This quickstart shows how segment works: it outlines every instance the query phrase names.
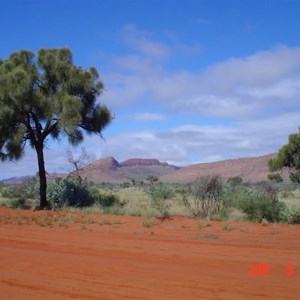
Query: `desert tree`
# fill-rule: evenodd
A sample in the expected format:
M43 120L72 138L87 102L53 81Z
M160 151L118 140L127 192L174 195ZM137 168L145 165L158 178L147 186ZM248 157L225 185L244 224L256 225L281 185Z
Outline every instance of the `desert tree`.
M300 129L299 127L299 132L294 134L290 134L288 138L288 143L281 148L279 150L277 156L273 158L268 161L269 170L273 172L279 170L283 170L281 169L288 168L290 171L299 171L295 173L293 172L290 175L290 179L294 182L298 182L297 178L300 177L296 174L299 173L300 167Z
M44 209L47 205L46 193L47 189L47 184L44 157L45 144L50 138L57 139L62 135L68 136L68 142L75 146L84 140L84 133L102 135L102 130L113 120L110 110L104 105L97 104L97 97L103 92L103 85L95 68L84 69L73 64L72 51L66 48L59 49L40 49L36 57L32 51L24 50L12 53L8 59L0 60L0 160L19 160L22 156L27 142L36 152L39 172L40 209Z

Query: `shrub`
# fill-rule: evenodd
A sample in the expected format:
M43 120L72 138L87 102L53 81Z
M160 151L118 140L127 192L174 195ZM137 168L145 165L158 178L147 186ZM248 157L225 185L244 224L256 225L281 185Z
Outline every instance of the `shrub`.
M15 198L17 199L12 199L7 202L8 207L12 208L23 209L30 209L31 207L30 203L26 200L28 199L22 198Z
M170 199L174 196L174 192L172 188L169 186L165 184L159 183L161 184L151 186L148 190L148 193L152 199L164 199L162 200Z
M129 188L130 187L130 183L129 182L125 182L123 183L122 184L122 188Z
M65 199L66 204L70 206L76 206L80 207L89 206L93 204L94 203L94 199L89 192L86 183L80 183L77 178L69 178L64 181L64 188L62 197Z
M147 177L147 181L149 181L152 186L155 182L158 182L159 178L158 177L154 175L151 175Z
M227 208L224 208L222 209L216 214L211 217L212 220L219 221L227 221L229 218L229 212Z
M241 185L243 181L242 177L238 176L236 176L228 178L227 183L230 185L231 189L235 190L237 186Z
M112 206L116 204L120 204L120 200L118 196L118 195L111 193L103 193L105 192L99 193L99 191L97 195L94 195L95 202L99 204L103 207L108 207Z
M3 188L2 192L2 196L6 198L12 199L21 198L29 199L30 198L34 198L34 193L31 188L32 184L34 184L34 179L28 179L21 183L15 184L11 184L6 187Z
M243 210L247 215L248 218L252 221L257 221L261 222L263 218L270 222L275 222L280 221L281 217L280 218L281 213L285 208L285 204L275 199L266 192L260 191L254 191L250 193L243 200L239 202L239 208Z
M54 182L50 182L48 183L47 192L47 198L52 207L61 207L65 204L65 200L63 197L64 190L65 188L64 181L57 180Z
M300 206L294 206L290 208L286 207L286 209L282 212L281 217L282 221L287 223L290 224L300 224Z
M204 176L200 176L189 186L188 193L193 199L192 201L185 192L183 196L183 200L184 204L189 211L197 218L210 217L215 214L219 212L223 206L222 195L223 187L222 178L218 175L208 175Z
M290 180L294 183L295 183L299 184L300 182L300 171L296 172L294 172L289 175Z
M223 204L225 208L233 207L234 208L240 208L240 204L244 199L248 198L250 193L251 193L251 190L245 187L241 187L235 190L229 189L225 189L223 192Z
M271 181L273 181L277 183L283 182L283 180L282 176L278 173L273 173L275 174L268 174L268 179Z
M72 206L81 207L85 207L94 204L95 200L92 194L89 190L86 181L80 182L77 178L69 177L63 180L56 180L48 184L47 194L47 198L53 207Z
M167 219L170 215L169 211L170 207L170 202L169 204L168 199L171 199L174 195L174 193L172 189L166 185L162 184L158 184L160 185L152 185L149 190L148 193L149 194L152 201L151 202L151 206L157 211L158 211L161 216L162 219Z

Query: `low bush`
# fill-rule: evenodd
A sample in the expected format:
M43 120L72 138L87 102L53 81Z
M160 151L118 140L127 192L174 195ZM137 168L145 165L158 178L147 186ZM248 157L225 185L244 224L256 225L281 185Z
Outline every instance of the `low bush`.
M169 200L174 196L174 193L172 189L168 186L160 183L161 184L156 185L152 185L148 191L148 193L151 199L151 206L159 213L161 218L164 219L170 217L170 211L169 213L170 208L170 204Z
M52 207L57 208L64 206L68 206L83 207L90 206L94 204L95 200L92 194L89 190L86 182L81 182L76 178L69 177L63 180L59 179L49 183L47 190L47 200L51 203Z
M120 200L118 196L118 195L112 193L98 192L98 194L94 195L94 199L96 203L101 205L103 207L110 207L117 204L120 204Z
M288 207L282 212L281 217L282 221L289 224L300 224L300 206L295 206L288 208Z
M10 199L4 203L5 205L3 206L6 206L10 208L23 209L30 209L34 206L28 199L22 198L18 198L14 199Z
M274 199L268 195L268 193L260 191L255 191L250 193L249 193L247 197L243 198L238 204L238 208L242 209L242 211L246 213L249 220L252 221L257 221L261 222L263 218L270 222L277 222L281 220L281 212L286 208L284 203Z
M218 175L207 175L198 177L189 187L187 193L184 193L182 199L185 206L195 218L203 218L207 217L211 218L213 215L218 214L223 207L223 187L222 178Z
M298 172L294 172L289 175L290 180L294 183L299 184L300 182L300 171L296 171Z
M270 173L269 175L268 173L268 178L269 180L274 182L277 183L283 182L283 180L282 176L278 173Z
M32 198L31 199L35 197L34 192L31 187L34 183L34 179L29 179L27 180L26 180L22 183L14 184L6 185L8 186L2 188L2 196L5 198L14 199L23 198L28 199Z
M277 185L268 182L264 182L248 187L241 187L237 190L233 191L229 189L224 192L224 205L227 207L231 207L236 208L244 212L247 216L248 220L261 222L264 218L265 219L270 222L277 222L281 221L281 214L285 209L286 205L282 202L278 201L278 192Z

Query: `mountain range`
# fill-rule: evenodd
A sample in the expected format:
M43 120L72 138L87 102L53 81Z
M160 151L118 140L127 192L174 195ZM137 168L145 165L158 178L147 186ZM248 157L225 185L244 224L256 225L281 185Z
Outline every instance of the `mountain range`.
M269 173L268 166L268 160L277 154L269 154L267 155L251 158L246 158L232 159L216 162L195 164L184 167L179 167L154 159L144 159L134 158L119 162L113 157L107 157L96 161L82 168L81 175L96 183L106 182L115 183L129 182L133 180L138 181L146 180L148 176L153 175L159 177L160 182L175 183L186 183L194 181L197 176L212 174L220 174L225 180L231 177L238 176L242 177L244 182L257 182L266 180ZM12 178L1 181L8 183L17 183L22 181L22 178ZM282 177L288 177L284 173Z
M96 161L83 168L82 175L86 176L89 180L96 182L121 182L130 181L133 179L137 181L145 180L148 176L153 175L158 176L161 182L178 183L185 183L192 182L198 176L209 174L219 174L225 179L235 176L241 176L245 182L255 182L268 180L267 176L270 173L268 169L268 160L277 154L269 154L267 155L251 158L245 158L233 159L210 163L203 163L195 164L185 167L179 167L154 159L129 159L119 163L115 158L111 157L104 158Z

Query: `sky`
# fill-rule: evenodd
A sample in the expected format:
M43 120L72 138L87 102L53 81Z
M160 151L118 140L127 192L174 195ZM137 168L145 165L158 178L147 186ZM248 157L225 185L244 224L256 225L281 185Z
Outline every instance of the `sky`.
M197 163L256 156L277 152L280 147L287 143L288 135L297 132L300 125L300 1L201 1L141 0L137 1L63 0L38 0L30 1L0 0L0 59L7 59L12 52L27 49L35 53L41 48L54 48L69 47L72 51L75 64L83 68L96 67L106 88L97 102L107 105L111 110L115 120L103 132L104 139L89 135L79 147L71 149L76 157L83 147L93 160L111 156L121 161L131 158L156 158L162 161L181 166ZM67 167L67 151L70 146L63 137L59 142L48 140L45 146L46 168L48 172L65 172ZM36 153L27 148L21 161L0 163L0 179L16 176L34 175L37 171Z

